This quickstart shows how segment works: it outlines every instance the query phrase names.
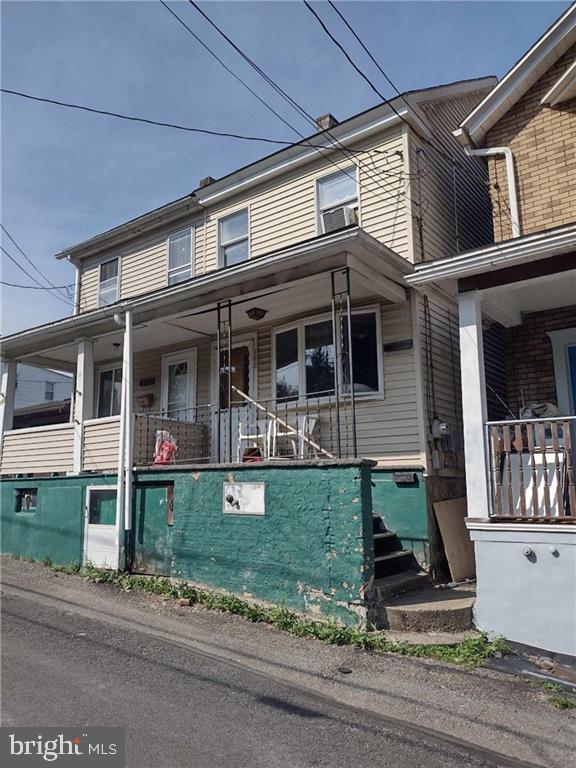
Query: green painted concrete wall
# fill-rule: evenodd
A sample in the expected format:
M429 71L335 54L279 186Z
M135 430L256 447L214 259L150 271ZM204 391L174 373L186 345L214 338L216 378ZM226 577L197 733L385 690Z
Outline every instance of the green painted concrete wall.
M214 587L226 589L241 595L283 604L302 611L354 621L364 604L364 587L373 574L373 559L370 466L354 465L259 467L255 465L231 469L214 468L191 472L156 472L138 473L137 482L165 480L174 482L174 523L170 537L172 552L170 575ZM262 516L232 515L223 513L223 486L224 482L265 482L266 515ZM159 524L157 551L161 551L167 540L164 526Z
M88 477L24 478L20 480L1 480L0 487L1 552L7 554L14 554L39 560L49 557L53 563L64 565L71 563L81 564L83 547L85 490L88 484L114 484L115 478ZM16 492L18 488L38 488L38 500L36 512L16 512Z
M388 529L396 533L405 549L412 549L421 566L427 568L430 563L430 557L426 487L422 471L415 471L416 483L402 484L394 482L394 471L385 469L373 469L371 474L372 484L372 500L374 513L380 515Z
M173 525L167 531L165 517L157 514L147 516L147 548L159 553L158 562L165 564L165 574L308 612L352 622L363 613L365 586L373 576L372 501L369 464L336 463L304 466L207 468L197 470L151 471L135 473L135 484L174 482ZM115 484L116 477L86 476L1 481L2 552L41 560L48 556L54 564L80 563L82 559L86 486ZM266 515L262 516L230 515L223 512L223 482L265 482ZM38 487L38 506L35 513L15 512L15 490L20 487ZM145 497L158 504L158 493L141 494L136 490L135 499ZM135 531L140 523L136 516Z

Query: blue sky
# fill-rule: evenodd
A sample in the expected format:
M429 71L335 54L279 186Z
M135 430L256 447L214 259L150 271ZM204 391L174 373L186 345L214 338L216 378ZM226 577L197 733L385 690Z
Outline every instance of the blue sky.
M227 139L204 137L75 112L2 95L2 222L21 246L56 285L74 282L74 269L53 259L53 253L191 191L204 175L218 177L269 153L271 147ZM292 139L291 132L220 67L156 0L145 2L2 2L2 86L46 97L210 129ZM566 2L359 2L343 2L339 6L400 89L406 90L495 73L499 78L570 4ZM343 58L301 2L209 2L202 7L255 61L314 116L331 111L340 120L376 104L377 97ZM8 333L67 315L69 308L46 292L2 287L2 333ZM282 102L186 2L168 2L232 68L304 134L310 128ZM353 53L359 50L326 3L314 3L317 10ZM2 280L18 283L31 282L2 255ZM387 97L394 94L360 51L360 62ZM16 258L15 248L3 241Z

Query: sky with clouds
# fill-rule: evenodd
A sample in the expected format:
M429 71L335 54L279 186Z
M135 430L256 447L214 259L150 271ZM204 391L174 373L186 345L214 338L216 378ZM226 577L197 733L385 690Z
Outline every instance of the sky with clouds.
M272 151L269 145L190 134L91 115L2 95L2 222L26 253L57 286L74 282L74 268L53 259L56 252L193 190L204 175L219 177ZM50 2L1 2L2 87L40 96L197 127L291 140L296 136L252 96L187 33L158 1ZM341 2L339 7L402 91L468 78L503 74L568 6L568 2ZM201 7L273 78L314 116L330 112L341 120L374 105L379 99L336 49L301 2L238 2L204 2ZM250 69L186 1L166 0L179 15L243 79L303 134L311 128ZM48 293L1 286L2 333L6 334L68 315L71 307ZM325 2L313 5L387 97L395 95ZM29 279L2 254L1 280L29 284ZM12 244L3 238L2 245L30 270Z

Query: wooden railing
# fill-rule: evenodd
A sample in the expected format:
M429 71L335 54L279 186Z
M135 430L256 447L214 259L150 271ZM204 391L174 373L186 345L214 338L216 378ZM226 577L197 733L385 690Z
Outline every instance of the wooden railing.
M574 450L576 429L576 416L567 417L491 422L487 424L490 459L490 469L493 497L492 517L497 518L551 522L561 522L576 523L576 499Z

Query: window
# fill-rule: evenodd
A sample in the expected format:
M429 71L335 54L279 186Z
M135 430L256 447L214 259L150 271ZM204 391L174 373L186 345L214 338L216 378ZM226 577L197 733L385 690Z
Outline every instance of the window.
M88 520L89 525L107 525L114 526L116 519L116 490L112 489L90 489L89 497Z
M168 238L168 285L172 285L189 279L192 275L193 241L193 229L189 228L172 234Z
M116 302L118 298L118 257L104 262L100 266L99 293L99 306L104 306L112 304Z
M247 260L249 256L248 213L248 208L225 217L219 220L219 237L220 259L220 266L230 266Z
M37 508L37 496L38 488L23 488L16 490L16 512L35 512Z
M101 418L118 415L120 414L121 398L122 368L115 368L100 371L99 382L98 405L97 417Z
M336 356L331 318L319 319L312 321L304 321L292 328L275 332L275 395L278 400L297 400L300 396L319 397L333 395L336 366ZM351 325L354 386L355 395L375 394L381 392L381 361L378 325L378 313L374 310L363 310L352 312ZM340 363L339 379L342 393L349 392L348 341L348 324L345 317L341 325L339 337Z
M344 218L331 221L330 213L336 209L344 207L351 209L357 209L358 203L358 193L357 170L355 166L344 171L328 176L318 181L318 205L320 224L320 231L324 233L345 226L348 222Z
M45 385L45 398L43 398L47 401L51 401L54 400L54 383L52 382L46 382Z

